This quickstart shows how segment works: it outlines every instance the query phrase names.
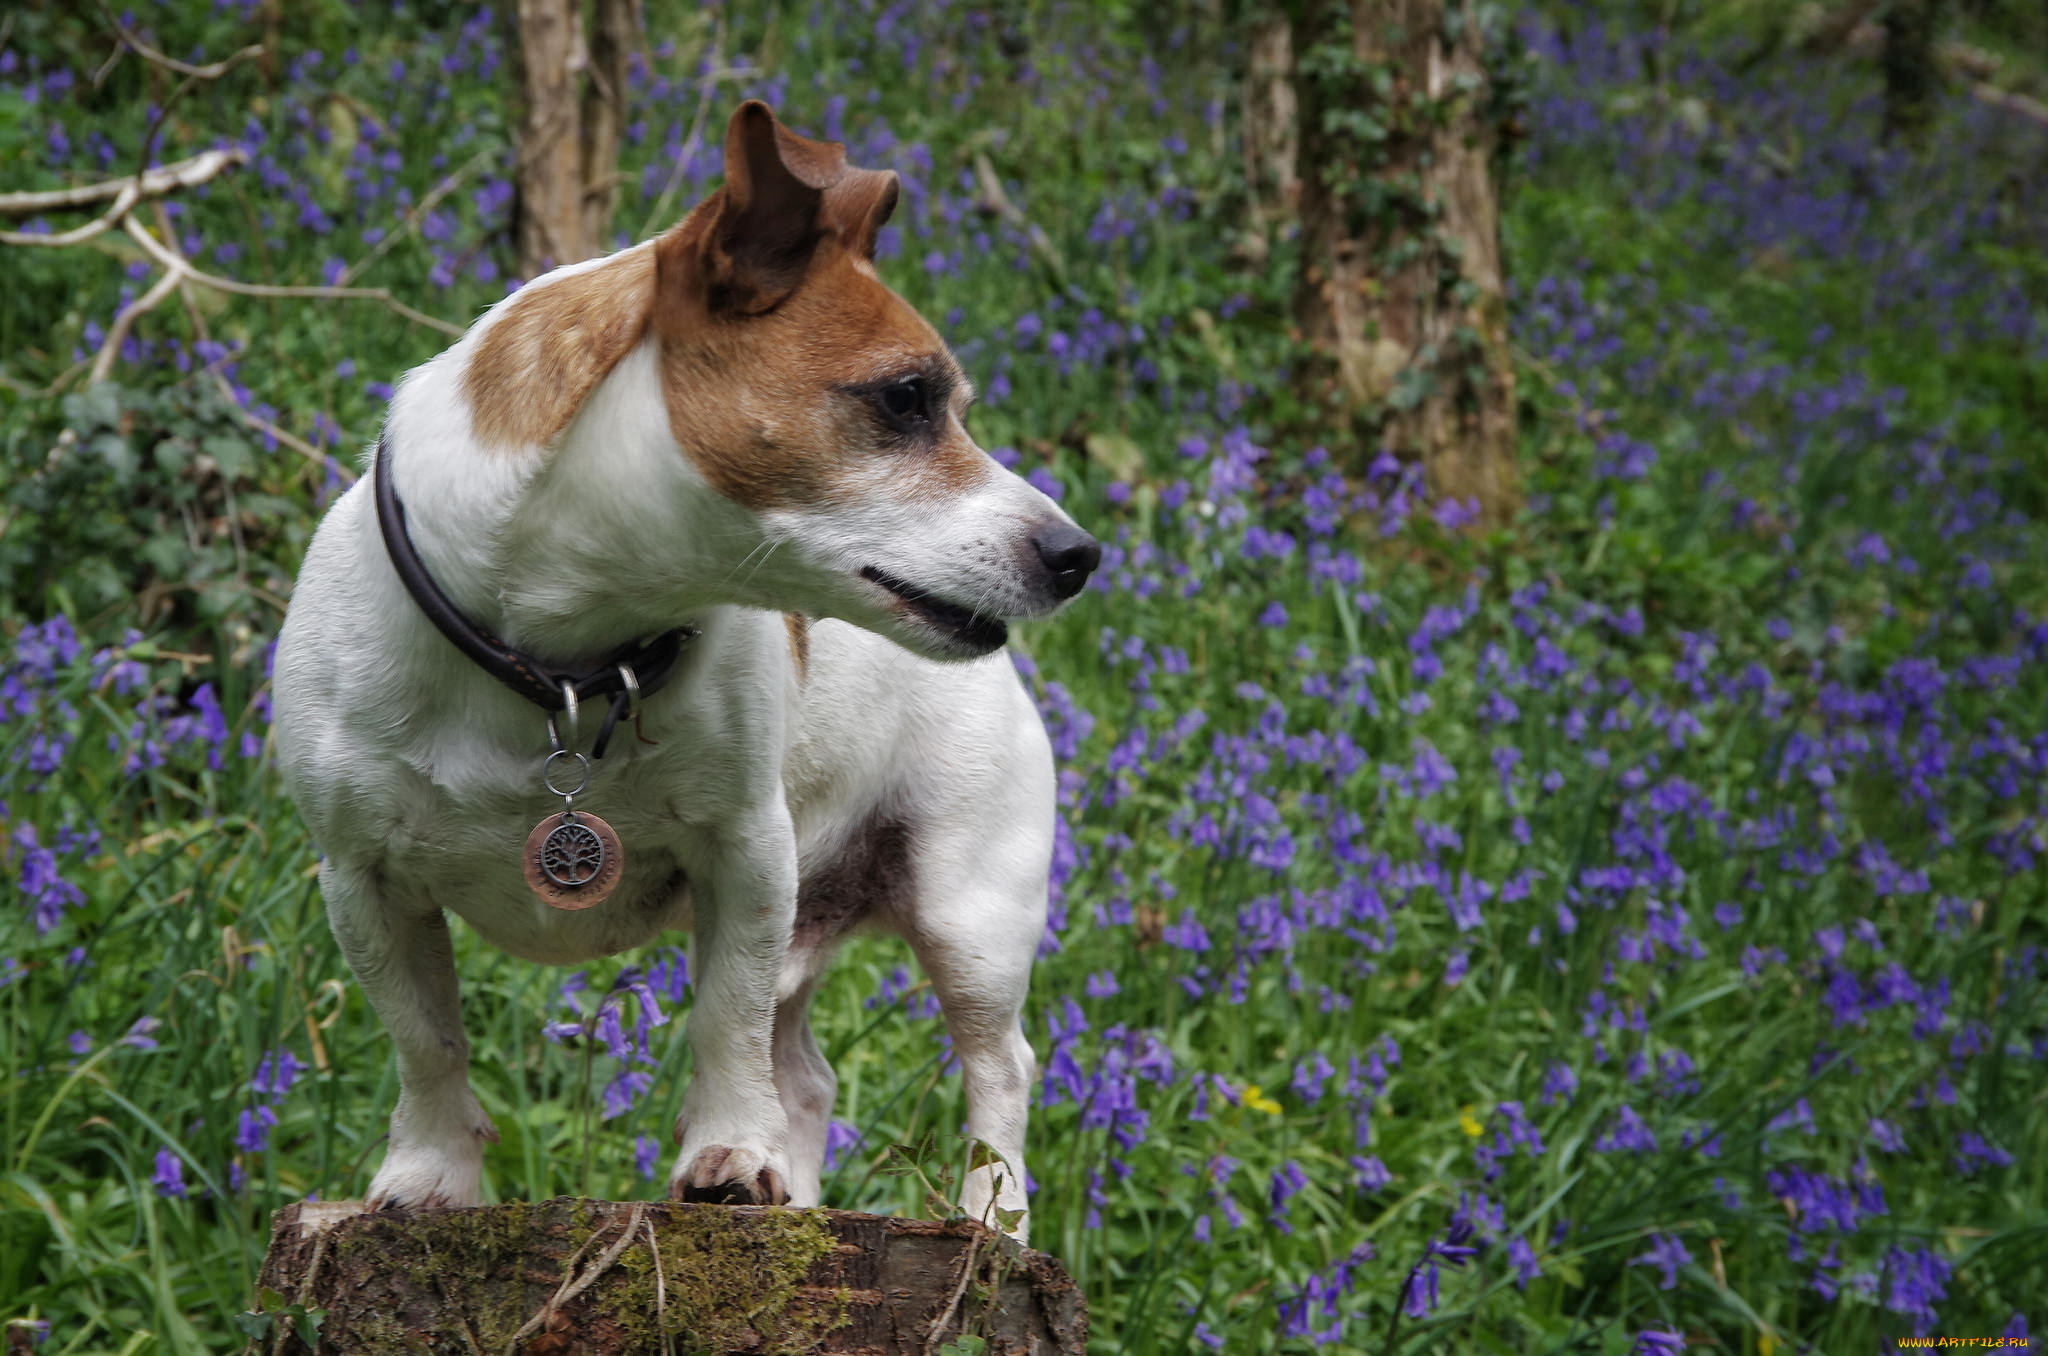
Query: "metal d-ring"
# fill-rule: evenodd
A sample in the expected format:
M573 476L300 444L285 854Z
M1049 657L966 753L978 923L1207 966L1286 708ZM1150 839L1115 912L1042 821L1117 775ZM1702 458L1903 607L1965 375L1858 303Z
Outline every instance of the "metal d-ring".
M573 685L565 680L562 685L564 704L560 714L566 718L567 740L563 740L557 729L557 713L550 712L547 720L551 745L555 752L574 751L579 744L579 708L578 699Z
M638 721L640 711L641 689L636 675L629 665L621 663L618 668L628 700L625 718L628 722Z
M585 755L573 749L558 748L549 755L544 766L544 781L547 788L552 794L568 800L585 791L590 777L590 761ZM554 779L557 760L572 759L579 770L580 779L573 787L565 789L557 786Z

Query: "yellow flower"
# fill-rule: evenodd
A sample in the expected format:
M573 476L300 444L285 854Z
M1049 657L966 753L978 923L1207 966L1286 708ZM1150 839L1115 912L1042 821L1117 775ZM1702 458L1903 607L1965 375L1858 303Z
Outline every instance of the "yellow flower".
M1242 1104L1249 1109L1276 1116L1281 1114L1282 1108L1278 1102L1263 1095L1259 1085L1247 1084L1242 1093Z
M1759 1356L1772 1356L1777 1344L1770 1332L1759 1332L1757 1339L1757 1347Z
M1460 1109L1459 1126L1468 1137L1479 1138L1484 1132L1484 1126L1474 1115L1474 1107L1468 1105Z

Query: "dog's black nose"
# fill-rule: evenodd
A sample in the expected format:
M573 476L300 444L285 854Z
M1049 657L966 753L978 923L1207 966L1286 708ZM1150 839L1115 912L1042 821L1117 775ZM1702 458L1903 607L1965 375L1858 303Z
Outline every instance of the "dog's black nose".
M1056 523L1038 532L1032 539L1033 546L1051 574L1053 593L1061 600L1071 598L1081 590L1101 559L1101 544L1088 533L1068 523Z

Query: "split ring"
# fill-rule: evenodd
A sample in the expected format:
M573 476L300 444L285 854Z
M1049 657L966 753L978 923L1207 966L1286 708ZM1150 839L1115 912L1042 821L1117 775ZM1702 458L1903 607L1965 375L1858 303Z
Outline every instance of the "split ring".
M574 749L557 749L549 755L544 766L544 782L551 794L568 798L582 793L588 784L590 773L590 763L587 757ZM557 759L572 758L580 771L580 779L574 787L565 789L556 786L554 779Z

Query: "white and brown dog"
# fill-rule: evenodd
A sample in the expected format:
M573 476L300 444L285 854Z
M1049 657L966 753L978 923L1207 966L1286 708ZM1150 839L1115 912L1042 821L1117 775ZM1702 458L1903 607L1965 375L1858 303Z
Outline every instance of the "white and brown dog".
M334 935L396 1048L401 1090L370 1205L476 1204L491 1123L471 1090L447 911L514 956L573 965L694 929L697 987L687 1029L696 1065L679 1120L670 1194L687 1199L816 1203L836 1080L811 1035L806 1007L834 945L855 926L873 924L905 936L935 988L963 1070L971 1130L1002 1157L967 1182L966 1210L1024 1209L1024 1134L1035 1061L1018 1020L1046 912L1056 781L1046 732L1006 655L1004 618L1047 616L1082 588L1100 550L1052 501L985 455L961 425L971 389L932 327L877 278L872 248L898 194L894 174L848 168L842 147L794 136L752 102L728 126L725 186L658 239L533 280L400 385L371 472L328 512L308 552L277 649L273 686L280 767L324 857L320 877ZM578 807L611 826L609 894L587 909L553 907L524 842L559 801L541 778L564 681L581 697L639 698L641 720L598 761ZM620 669L620 654L664 670L662 690Z

